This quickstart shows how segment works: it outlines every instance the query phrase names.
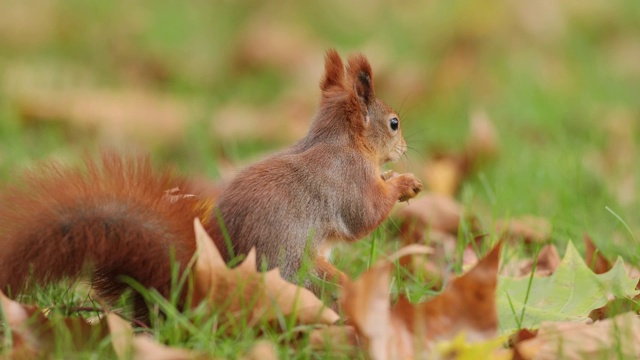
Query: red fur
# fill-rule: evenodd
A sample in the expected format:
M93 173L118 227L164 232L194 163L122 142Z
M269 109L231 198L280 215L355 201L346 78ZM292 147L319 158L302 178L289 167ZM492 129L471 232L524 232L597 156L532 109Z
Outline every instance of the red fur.
M344 86L344 66L338 52L332 49L327 52L325 58L325 74L321 82L320 87L323 93L335 88L335 90L341 90Z
M346 74L342 60L335 50L329 50L325 59L325 74L321 82L322 101L308 134L290 148L245 169L230 182L218 200L214 214L199 198L167 196L166 190L181 188L183 195L197 192L186 182L167 171L154 171L147 159L124 159L118 155L104 154L100 161L87 160L84 170L72 169L57 165L44 166L27 174L0 194L0 289L18 291L24 288L31 270L37 282L50 282L65 276L78 277L85 266L92 266L95 289L104 297L118 296L123 288L119 275L128 275L147 287L154 288L166 296L170 292L171 276L170 254L173 248L177 262L183 267L189 262L195 250L193 219L199 217L227 260L231 259L223 233L229 234L234 255L247 254L254 247L259 262L266 261L268 268L279 267L284 277L293 281L306 255L315 261L314 274L343 282L347 277L319 255L319 249L335 240L355 241L365 236L386 219L395 203L415 196L423 187L413 174L398 174L383 180L379 165L403 155L406 147L400 128L390 130L389 119L398 117L389 106L375 97L371 67L363 55L355 55L349 59ZM226 232L220 228L217 214L223 221Z
M230 237L233 255L247 255L252 248L256 249L258 261L266 263L267 268L279 267L284 278L295 281L305 255L317 261L312 271L316 276L344 279L344 275L326 260L318 257L320 248L337 240L355 241L367 235L386 219L395 203L415 196L423 187L413 174L399 174L392 179L383 180L379 166L402 155L407 148L399 128L392 130L388 122L398 115L381 100L374 97L372 67L363 55L354 55L349 60L346 72L341 59L335 50L329 50L325 58L325 74L321 82L322 98L320 106L307 135L291 147L244 169L229 183L217 201L215 213L220 215ZM227 260L231 259L216 218L210 220L209 232Z
M357 54L349 57L347 68L348 78L352 79L354 91L366 106L370 105L375 96L372 69L367 59L361 54Z
M0 197L0 289L15 292L24 289L31 271L36 282L44 283L64 277L78 277L85 266L93 267L95 289L104 297L118 296L123 287L118 275L128 275L147 287L154 288L167 295L170 289L170 252L174 248L176 261L184 267L195 252L193 217L206 217L204 209L194 198L183 198L172 202L166 195L166 190L178 187L188 194L190 190L186 182L167 171L160 172L154 171L148 159L123 159L118 155L104 154L99 162L88 160L84 169L73 169L55 164L43 166L28 173L4 190Z

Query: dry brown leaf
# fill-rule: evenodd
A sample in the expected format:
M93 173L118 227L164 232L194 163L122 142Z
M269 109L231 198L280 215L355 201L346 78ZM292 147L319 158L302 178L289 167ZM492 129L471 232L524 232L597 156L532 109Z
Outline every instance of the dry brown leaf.
M307 289L297 286L284 280L276 268L263 274L257 271L255 250L252 250L242 264L233 269L228 268L222 257L199 220L195 219L194 224L199 254L195 267L196 285L194 293L194 300L207 299L212 309L219 310L224 309L221 314L231 321L246 317L247 325L252 326L259 322L275 320L281 317L295 317L297 322L303 324L334 324L340 317Z
M501 220L496 222L496 231L500 236L501 239L512 241L523 241L528 244L533 243L542 243L550 239L552 231L551 223L545 218L527 215L516 218L512 218L508 220Z
M429 161L426 165L424 172L425 186L430 192L451 197L455 195L459 187L467 173L468 166L464 158L455 154L442 154Z
M586 249L585 254L585 262L589 268L593 270L597 274L601 274L605 273L611 269L612 267L611 263L606 259L596 247L589 235L585 234L583 237Z
M535 275L540 276L549 276L553 274L561 261L557 248L552 244L548 244L542 247L538 255L535 271ZM515 263L517 266L517 271L510 273L511 276L518 277L529 275L533 269L534 259L525 259Z
M139 334L135 335L130 324L119 316L113 313L107 313L106 318L111 335L112 343L114 351L119 359L150 360L176 360L201 358L200 354L183 349L172 348L164 345L157 342L147 335Z
M12 340L13 344L12 353L12 358L31 358L42 355L54 348L59 334L54 329L54 325L44 314L40 309L35 306L21 304L8 298L0 290L0 304L6 317L8 325L12 332ZM95 344L95 340L102 338L106 335L106 331L102 323L93 326L81 317L62 318L65 336L69 336L72 345L74 350L86 349L90 346Z
M455 196L465 178L474 171L481 167L481 165L494 158L498 155L499 147L498 136L495 127L486 113L482 110L477 110L470 115L470 128L465 147L462 151L456 152L447 151L436 153L430 161L426 164L424 172L425 184L428 189L435 193L450 196Z
M406 256L400 259L399 264L403 267L409 269L410 272L419 278L428 280L428 284L423 285L427 288L434 290L438 290L442 288L444 282L448 275L448 272L445 266L437 262L433 258L434 256Z
M251 349L248 353L241 357L241 360L275 360L279 359L279 358L276 346L271 342L265 340L261 340L256 343Z
M425 256L408 255L401 257L399 261L400 265L408 269L414 275L427 281L424 285L434 290L440 290L444 282L449 278L456 276L451 271L449 264L453 261L458 261L457 257L458 255L457 246L458 240L456 236L449 233L442 232L435 230L429 230L424 241L428 244L431 251ZM463 253L461 260L465 269L470 267L477 262L477 257L471 247L466 247Z
M363 274L359 279L349 282L343 287L342 308L349 321L355 328L363 347L373 359L392 359L419 358L425 355L434 341L449 339L463 331L469 341L493 338L497 335L497 313L495 305L495 295L500 249L500 243L472 269L467 273L451 281L442 293L429 301L418 305L411 304L405 297L400 297L396 305L390 308L389 287L391 265L385 262L375 266Z
M553 42L564 36L567 30L567 18L561 3L551 0L543 0L537 2L535 5L529 2L513 2L512 13L518 19L517 24L536 40L544 42Z
M478 256L474 247L471 243L464 248L462 256L462 267L465 271L471 268L476 265L479 260Z
M2 10L0 13L0 42L5 46L19 47L24 49L35 48L40 48L53 39L57 35L56 12L55 1L45 0L26 0L17 2L7 1L2 3Z
M459 277L450 281L444 291L434 298L424 303L411 307L403 308L399 302L394 308L409 322L425 321L422 325L425 334L432 340L451 337L464 330L468 339L473 340L487 339L497 336L497 312L495 306L495 292L497 285L497 278L500 256L501 242L487 254L471 270Z
M3 314L11 331L13 345L12 356L23 356L27 358L31 355L35 357L51 348L53 344L52 334L47 327L48 321L42 312L35 306L30 306L21 304L6 297L4 293L0 290L0 304L2 307Z
M23 117L31 120L48 121L64 121L76 129L94 131L111 140L134 139L145 142L173 142L182 140L190 119L191 109L187 104L173 97L141 90L131 89L110 90L94 88L68 89L38 88L34 85L18 86L9 97L16 105Z
M354 327L347 325L334 325L312 330L309 334L309 342L312 349L317 350L324 350L329 349L346 353L351 352L359 345L357 335Z
M519 343L515 348L523 359L539 360L554 359L560 358L565 359L612 358L640 358L640 321L637 314L630 312L612 318L591 324L572 322L549 322L541 324L536 337Z
M309 99L303 96L299 90L294 93L284 94L280 100L269 106L253 106L243 103L230 103L216 109L210 119L210 133L212 137L221 141L234 142L245 140L275 141L289 143L301 138L307 133L316 102L316 98ZM312 89L312 93L317 94L318 90Z
M413 243L420 243L424 242L427 233L432 230L453 234L457 234L459 225L463 215L463 206L451 197L432 192L429 192L417 199L411 200L408 205L401 208L397 213L398 221L402 224L400 230L404 240Z
M467 161L472 169L478 168L481 164L497 157L499 150L499 144L497 131L493 123L486 112L481 109L476 109L470 116L470 132L468 136L465 151Z

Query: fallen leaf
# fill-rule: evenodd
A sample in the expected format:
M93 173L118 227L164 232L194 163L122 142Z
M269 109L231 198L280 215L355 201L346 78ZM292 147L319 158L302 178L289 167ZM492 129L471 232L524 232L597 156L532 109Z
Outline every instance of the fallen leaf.
M612 267L611 263L606 259L596 247L590 237L586 233L583 237L586 249L585 254L585 261L588 266L592 270L597 274L601 274L609 271Z
M526 243L542 243L550 239L552 230L551 223L545 218L533 216L521 216L523 217L514 218L507 220L501 220L496 222L495 228L501 239L504 239L510 241L523 241Z
M489 161L495 159L499 152L498 136L495 127L484 110L476 110L470 116L470 127L464 150L458 151L439 151L428 161L423 172L426 187L432 192L443 195L452 196L456 194L465 178Z
M483 164L496 158L499 152L499 144L497 130L485 110L477 109L470 114L470 128L465 151L465 155L472 170L477 169Z
M640 358L640 321L637 314L631 312L609 319L589 324L582 322L546 322L541 324L536 337L516 344L516 349L522 358L532 360L561 359L616 358L625 359Z
M16 47L24 49L34 48L35 49L40 48L54 39L57 33L56 17L56 8L55 3L47 0L33 0L29 1L11 2L2 3L3 10L0 14L0 41L4 47Z
M497 335L497 313L495 305L495 294L498 281L497 276L500 257L501 243L499 243L470 270L461 276L450 281L442 293L427 302L411 307L412 311L401 307L402 297L394 309L399 311L407 322L416 321L424 321L424 333L431 339L451 338L459 332L464 330L468 339L473 340L488 339ZM413 311L415 318L410 316Z
M515 279L511 278L500 278L497 302L501 333L508 333L520 328L535 328L544 321L576 321L587 320L590 312L604 306L610 300L610 296L618 298L631 298L640 292L635 290L637 280L632 279L627 275L622 259L618 259L613 267L609 272L598 275L594 273L588 268L571 242L568 246L564 257L554 273L548 277L540 277L534 276L531 280L527 277ZM524 307L524 316L521 315Z
M412 304L402 295L391 309L389 287L391 265L384 261L362 274L360 278L345 284L341 301L343 310L349 321L355 328L363 347L373 359L391 359L420 358L427 354L435 342L452 338L461 332L465 332L465 340L475 341L493 338L497 332L497 315L495 307L495 294L500 248L499 244L477 264L472 270L458 278L452 280L441 294L422 304Z
M537 335L538 330L521 329L516 332L510 336L509 340L509 344L511 348L512 347L519 343L536 337Z
M328 350L337 351L341 353L345 353L354 352L354 350L359 344L356 332L353 326L345 325L332 325L330 326L312 330L309 334L309 342L312 349L317 350Z
M638 300L638 294L632 299L616 299L610 297L610 301L604 306L593 310L588 316L593 320L601 320L624 312L633 310L637 308L636 300ZM585 245L585 262L594 273L601 274L608 272L612 267L611 263L600 253L591 239L586 233L583 238ZM634 279L638 279L638 271L633 267L625 266L626 271L630 278ZM636 289L638 289L638 285L636 285Z
M39 88L34 85L19 85L7 96L15 105L23 117L31 121L60 121L71 126L73 130L96 131L101 135L111 140L134 139L149 143L168 142L175 142L183 139L190 120L192 109L187 103L169 95L134 89L121 89L113 90L87 87L75 89Z
M403 257L399 260L399 264L404 268L408 269L417 279L424 279L427 281L424 285L425 288L436 290L441 289L448 274L448 270L443 261L439 262L436 258L435 260L433 255L428 256L407 256Z
M151 360L155 359L160 360L172 360L192 359L200 357L200 354L183 349L172 348L159 343L147 335L141 334L134 334L133 330L130 324L119 316L111 312L106 314L106 318L111 335L112 345L118 359Z
M239 319L245 319L249 327L259 322L275 320L281 317L287 318L292 317L300 324L333 324L339 319L338 315L307 289L295 285L284 280L276 269L263 273L257 271L255 250L251 251L240 265L233 269L228 268L218 250L198 219L194 219L194 224L199 255L196 261L195 270L196 285L194 295L196 305L202 300L206 299L211 309L220 312L223 321L235 322Z
M513 3L512 13L517 19L518 26L527 33L535 40L551 43L564 36L568 27L566 14L561 4L551 0L542 0L537 7L527 2L521 2Z
M18 354L25 356L30 354L35 357L51 348L53 344L52 333L47 327L48 323L47 319L37 307L21 304L8 298L1 290L0 292L0 304L2 308L2 313L11 332L13 345L12 352L14 356Z
M438 231L453 234L457 234L463 214L463 207L454 199L448 196L442 195L437 193L429 192L418 198L411 200L408 204L397 211L396 216L399 223L401 223L400 231L405 242L414 243L424 243L426 236L429 231Z
M4 316L11 331L13 345L12 352L14 359L23 356L27 358L37 357L50 351L56 347L62 337L71 345L70 351L77 351L87 349L96 344L96 340L102 339L106 334L106 330L102 323L92 326L83 318L79 317L59 318L54 322L45 316L43 312L35 306L22 304L8 298L0 290L0 303Z
M549 276L554 273L562 261L554 244L547 244L540 249L536 260L535 275L542 277ZM514 277L520 277L529 275L533 269L534 261L533 259L525 259L514 264L517 266L516 272L508 273L503 269L503 275L510 275Z
M469 167L465 157L455 154L439 154L427 162L424 172L425 186L431 192L442 195L453 197L457 192L459 187L467 173Z
M485 340L472 342L468 342L463 331L450 341L443 341L438 343L435 350L430 354L429 358L465 360L483 359L502 360L511 360L513 355L511 350L502 348L507 338L503 337L492 338Z
M275 360L279 359L277 349L274 343L264 340L260 340L249 350L250 351L239 359L244 360Z
M462 255L462 267L464 271L466 271L470 269L474 266L476 265L479 260L478 256L474 247L471 243L464 248Z
M282 95L277 101L270 105L262 106L257 106L244 103L232 102L215 109L210 118L210 135L219 141L236 143L243 140L248 141L257 141L289 143L297 141L306 134L316 106L316 97L309 99L303 95L298 87L295 91L291 91ZM309 93L318 94L319 90L315 89L309 89ZM312 82L317 83L317 79Z

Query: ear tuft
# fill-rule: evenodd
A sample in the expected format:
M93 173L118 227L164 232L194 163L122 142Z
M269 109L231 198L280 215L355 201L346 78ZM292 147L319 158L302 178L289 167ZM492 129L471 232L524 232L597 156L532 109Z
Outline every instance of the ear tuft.
M335 49L330 49L326 52L325 59L325 74L320 84L321 91L326 91L333 87L344 88L344 66L340 57L338 53Z
M371 66L365 56L361 54L357 54L349 57L347 68L349 78L353 83L355 93L361 98L365 105L367 105L375 98L373 79Z

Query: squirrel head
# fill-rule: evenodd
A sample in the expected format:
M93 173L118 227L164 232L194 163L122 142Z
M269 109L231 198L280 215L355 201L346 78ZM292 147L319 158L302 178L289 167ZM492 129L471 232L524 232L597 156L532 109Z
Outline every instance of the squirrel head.
M341 58L335 50L331 49L327 51L325 58L325 73L321 81L322 99L319 111L308 135L310 142L321 141L327 141L344 143L353 146L379 164L398 160L405 152L407 147L402 135L399 117L393 109L375 96L372 70L368 60L361 54L352 55L347 61L346 72Z

